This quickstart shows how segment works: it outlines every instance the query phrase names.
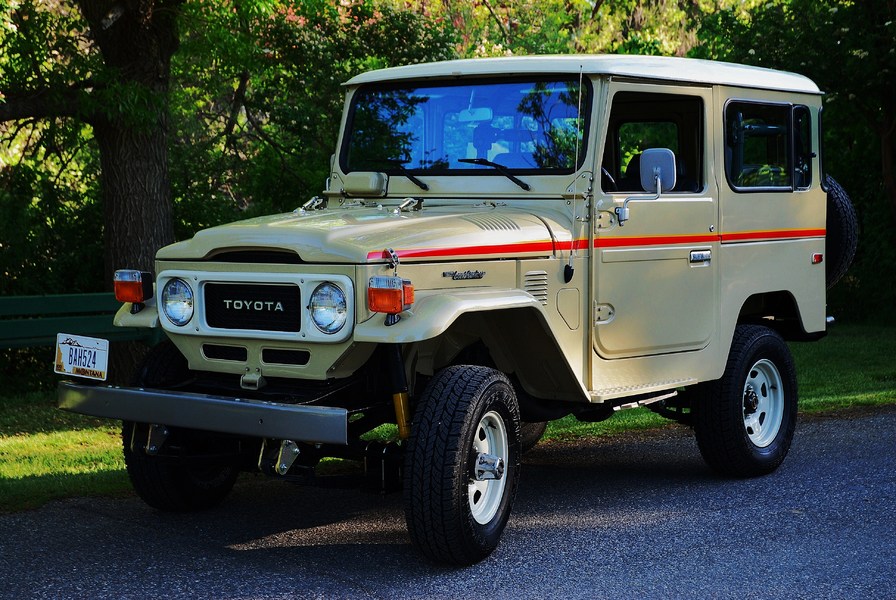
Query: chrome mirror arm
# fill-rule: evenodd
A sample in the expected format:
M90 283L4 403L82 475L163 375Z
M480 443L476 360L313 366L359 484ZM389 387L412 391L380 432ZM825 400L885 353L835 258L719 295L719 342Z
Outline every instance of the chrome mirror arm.
M655 173L655 189L657 190L655 194L647 196L632 196L625 199L622 206L615 208L615 212L619 225L623 226L626 221L630 218L630 210L628 207L629 202L636 201L648 201L657 200L662 193L661 176L657 169Z

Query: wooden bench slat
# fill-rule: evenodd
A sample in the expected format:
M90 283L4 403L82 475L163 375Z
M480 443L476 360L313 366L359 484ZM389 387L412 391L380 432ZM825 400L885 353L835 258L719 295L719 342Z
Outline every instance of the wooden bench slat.
M99 293L48 295L0 297L0 317L15 317L57 314L98 313L115 312L121 305L112 293L103 292Z
M113 341L143 340L151 344L157 343L163 337L159 329L121 328L113 326L113 317L122 304L111 293L53 295L0 297L0 349L55 345L58 333L97 337Z

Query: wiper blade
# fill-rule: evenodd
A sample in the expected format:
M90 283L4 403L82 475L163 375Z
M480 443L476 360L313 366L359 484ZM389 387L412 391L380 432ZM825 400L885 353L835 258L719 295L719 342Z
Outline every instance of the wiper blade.
M421 189L425 191L429 191L429 186L408 171L404 166L408 161L397 159L381 159L383 162L395 167L405 177Z
M531 186L513 175L509 171L504 165L482 158L459 158L458 162L473 164L491 167L496 170L524 190L527 191L531 190Z

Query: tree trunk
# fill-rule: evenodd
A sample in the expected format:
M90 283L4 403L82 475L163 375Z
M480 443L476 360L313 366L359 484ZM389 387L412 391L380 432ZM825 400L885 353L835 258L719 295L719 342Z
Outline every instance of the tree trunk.
M174 241L172 209L167 148L170 61L179 44L176 22L182 0L78 0L78 5L90 26L91 34L99 48L111 79L105 92L105 103L85 119L92 125L100 153L102 202L104 213L104 285L111 289L114 270L124 268L154 271L154 257L158 249ZM113 345L110 360L110 381L116 384L127 384L146 349L142 344L131 342Z
M174 240L167 148L168 96L171 57L178 47L176 20L182 0L79 0L78 5L89 24L92 36L100 49L106 66L114 77L105 99L105 105L88 118L99 146L102 172L101 185L104 214L104 274L106 288L110 287L114 270L124 268L152 271L155 251Z
M104 235L105 258L104 271L106 286L110 288L114 270L125 268L153 271L155 253L160 248L174 241L170 187L167 158L166 117L160 114L160 126L144 128L112 123L98 123L94 125L94 134L99 146L102 172L101 184L105 226Z
M167 156L166 115L160 114L160 125L152 128L100 122L94 124L94 135L99 147L102 173L101 186L104 215L104 285L111 290L114 270L124 268L154 272L154 257L158 249L174 241L171 200ZM136 367L147 353L147 346L140 342L114 342L111 347L109 371L109 383L116 385L130 385Z

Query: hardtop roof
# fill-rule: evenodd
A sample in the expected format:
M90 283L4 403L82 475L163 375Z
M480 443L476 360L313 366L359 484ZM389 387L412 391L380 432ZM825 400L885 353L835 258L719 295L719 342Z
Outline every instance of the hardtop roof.
M642 79L718 85L820 94L820 90L812 80L799 74L758 67L698 59L632 55L540 55L492 58L464 59L417 64L371 71L353 77L344 85L351 86L374 82L470 76L541 74L550 73L582 73L588 75L604 75Z

